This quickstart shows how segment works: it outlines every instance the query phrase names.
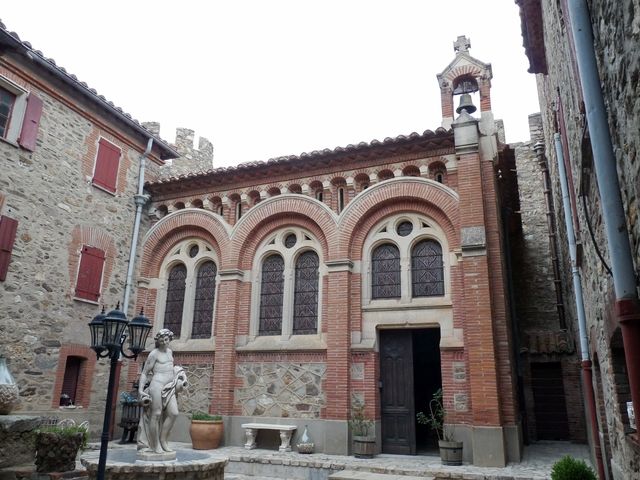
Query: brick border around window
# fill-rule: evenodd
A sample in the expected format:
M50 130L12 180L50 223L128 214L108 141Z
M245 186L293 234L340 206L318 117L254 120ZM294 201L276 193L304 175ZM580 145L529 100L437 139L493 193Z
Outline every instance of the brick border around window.
M52 408L58 409L65 373L67 358L71 356L79 357L83 359L78 377L78 381L76 393L76 405L82 406L86 408L89 407L91 396L92 378L93 380L96 361L95 353L88 346L76 344L64 344L60 349L52 400Z

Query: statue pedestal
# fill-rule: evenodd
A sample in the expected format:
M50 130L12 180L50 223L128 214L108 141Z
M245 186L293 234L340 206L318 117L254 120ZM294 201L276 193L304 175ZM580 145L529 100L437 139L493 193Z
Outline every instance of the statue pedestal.
M157 452L139 450L136 455L136 459L140 461L155 462L169 461L176 460L177 454L175 451L171 452L155 453Z

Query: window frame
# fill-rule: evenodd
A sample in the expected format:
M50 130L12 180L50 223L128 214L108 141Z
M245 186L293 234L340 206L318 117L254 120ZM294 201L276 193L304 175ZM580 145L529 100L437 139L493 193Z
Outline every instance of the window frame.
M74 300L98 305L102 296L102 290L104 283L104 279L106 263L107 260L106 251L100 248L87 244L82 244L78 253L78 264L76 272L76 277L74 286L73 297ZM98 294L96 299L87 298L79 295L78 292L79 283L82 266L82 261L85 248L89 248L100 251L103 255L101 268L99 285L97 293Z
M16 147L20 146L18 142L21 133L27 106L27 99L29 95L29 91L0 74L0 86L15 96L15 99L8 120L8 127L5 132L5 136L0 136L0 140L10 144Z
M185 282L185 293L182 316L181 335L172 341L172 349L178 351L182 350L209 351L214 350L216 321L216 314L219 297L218 293L220 282L220 262L214 248L207 242L201 239L192 237L181 241L172 247L160 266L158 278L153 280L153 284L157 285L156 312L153 330L153 335L163 328L164 322L169 272L178 263L183 263L187 269L187 276ZM195 301L197 282L197 274L201 265L209 260L214 262L216 269L213 311L212 315L211 334L209 338L192 338ZM199 249L197 254L193 258L189 254L190 249L197 245Z

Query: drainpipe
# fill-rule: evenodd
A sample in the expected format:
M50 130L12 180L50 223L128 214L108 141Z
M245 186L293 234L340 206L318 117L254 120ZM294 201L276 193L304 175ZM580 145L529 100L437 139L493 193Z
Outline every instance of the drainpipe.
M543 186L543 191L545 199L546 213L549 242L554 279L554 283L556 298L556 307L561 330L567 330L562 290L556 230L556 221L555 212L551 195L551 182L546 158L544 154L544 143L538 141L533 147L540 167L542 172Z
M153 138L149 138L146 149L140 158L140 161L137 192L134 196L134 200L136 205L136 210L130 252L128 268L125 286L123 305L123 310L126 314L128 310L134 271L137 246L142 209L144 205L148 202L149 196L143 194L144 179L146 159L152 150L153 142Z
M615 314L621 328L625 353L629 384L635 415L635 431L640 434L640 304L638 299L633 257L630 246L625 214L621 197L615 158L612 145L594 49L592 26L586 0L573 0L568 3L579 71L588 122L598 187L602 205L602 213L613 275L615 295Z
M600 435L596 412L595 394L593 386L592 369L588 341L580 271L577 264L577 250L575 233L573 225L568 182L563 155L563 151L560 134L555 132L554 137L555 148L562 195L563 210L571 263L571 267L578 323L581 357L582 375L595 452L599 478L605 480L605 474L600 441Z

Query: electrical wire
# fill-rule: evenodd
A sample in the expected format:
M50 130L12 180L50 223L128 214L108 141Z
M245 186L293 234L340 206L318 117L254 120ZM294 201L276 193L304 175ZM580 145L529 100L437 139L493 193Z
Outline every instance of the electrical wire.
M606 262L599 248L595 238L590 219L587 204L587 200L586 195L582 195L583 205L587 227L593 244L597 255L599 258L603 266L609 275L609 276L613 276L610 268Z

